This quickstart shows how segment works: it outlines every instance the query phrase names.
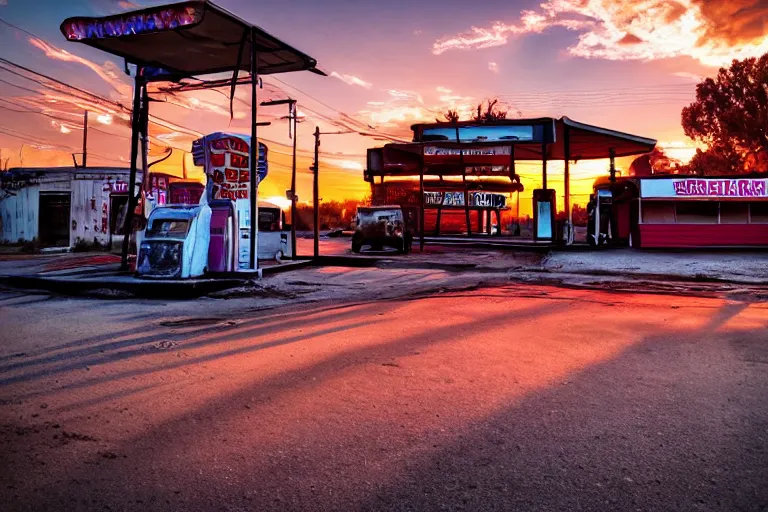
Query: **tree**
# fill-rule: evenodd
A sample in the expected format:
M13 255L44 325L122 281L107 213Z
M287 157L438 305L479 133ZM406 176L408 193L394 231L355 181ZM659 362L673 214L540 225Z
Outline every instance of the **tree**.
M629 170L630 175L639 177L657 174L669 174L681 170L680 161L667 155L663 148L657 146L649 153L640 156L634 159L630 165Z
M499 100L495 99L492 101L488 101L484 112L483 109L483 103L479 103L476 108L476 112L473 116L472 120L477 122L484 123L492 122L504 119L507 117L507 111L495 110L497 104Z
M445 120L436 119L437 122L446 122L454 124L459 121L459 115L457 111L453 109L450 109L442 114L444 119Z
M744 168L745 158L732 148L716 145L709 148L705 151L698 149L685 168L688 173L699 175L718 174L722 174L730 172L737 172Z
M699 174L713 174L750 171L768 171L768 53L759 58L750 58L740 61L734 60L729 68L721 68L715 78L708 78L697 85L695 102L682 110L681 119L683 128L687 136L708 146L707 151L698 151L689 168Z

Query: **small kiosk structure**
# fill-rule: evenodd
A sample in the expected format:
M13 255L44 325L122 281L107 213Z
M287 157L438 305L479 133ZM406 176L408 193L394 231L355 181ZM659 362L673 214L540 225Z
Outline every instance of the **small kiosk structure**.
M611 176L615 175L614 158L649 153L655 146L656 140L577 122L565 117L559 119L548 118L501 120L486 123L470 122L417 124L412 126L413 141L409 143L394 143L368 150L368 159L364 177L371 184L374 202L398 203L415 211L421 249L425 242L425 210L437 210L438 218L443 208L464 209L467 236L473 235L472 210L478 210L478 225L487 234L493 232L492 213L498 220L500 210L505 207L503 194L523 190L515 168L516 161L541 161L542 187L533 191L534 242L549 244L562 238L568 243L572 242L572 223L570 201L570 163L577 160L610 159ZM555 221L556 210L555 191L547 186L547 163L553 160L564 160L565 203L564 207L567 217L564 233L559 233ZM400 180L418 181L418 190L413 194L405 194L398 200L396 191L388 193L386 178Z
M630 193L628 200L633 202L631 245L643 248L761 247L768 247L768 174L755 174L738 176L711 176L665 175L628 180L627 188Z
M129 183L134 183L139 164L148 177L147 151L149 111L148 83L159 81L177 82L187 78L223 73L232 73L232 96L238 82L238 72L249 73L251 89L251 130L246 167L249 175L247 188L235 198L247 197L250 207L247 227L249 231L248 270L258 270L258 204L257 200L259 148L257 128L257 96L259 76L305 70L324 75L316 66L315 59L299 51L255 25L206 0L190 0L101 18L79 17L69 18L62 23L61 30L67 40L82 43L125 59L127 71L129 63L136 66L132 116L131 163ZM125 226L131 226L133 214L139 198L135 191L130 191ZM128 239L126 235L123 245L123 268L128 269ZM140 138L142 145L141 155L139 151Z

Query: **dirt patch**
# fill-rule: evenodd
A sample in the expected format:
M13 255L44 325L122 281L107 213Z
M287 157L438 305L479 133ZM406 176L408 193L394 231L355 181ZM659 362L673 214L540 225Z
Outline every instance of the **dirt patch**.
M94 442L98 440L96 438L88 435L75 432L68 432L64 431L62 434L62 437L67 440Z
M174 328L185 327L192 327L212 325L224 322L225 318L209 317L200 317L196 318L188 318L176 320L160 322L161 326Z
M211 298L227 299L244 298L261 298L284 299L292 299L309 292L306 290L283 290L274 286L266 286L256 283L244 285L210 293L207 296Z

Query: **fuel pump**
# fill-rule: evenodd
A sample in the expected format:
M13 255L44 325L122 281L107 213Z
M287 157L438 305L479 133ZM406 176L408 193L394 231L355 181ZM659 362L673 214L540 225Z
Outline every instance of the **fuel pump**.
M613 196L611 191L606 189L600 189L590 196L590 200L588 206L588 216L589 214L587 240L590 246L599 246L607 244L611 242L612 238Z

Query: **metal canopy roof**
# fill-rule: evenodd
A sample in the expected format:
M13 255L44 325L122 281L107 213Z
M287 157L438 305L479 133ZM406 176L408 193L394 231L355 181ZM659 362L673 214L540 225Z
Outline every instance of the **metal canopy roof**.
M568 160L608 159L612 151L615 157L622 157L649 153L656 145L656 140L577 122L564 117L560 119L547 118L502 120L485 126L534 125L544 125L554 123L555 131L554 142L546 143L546 160L566 160L565 133L567 127L569 142ZM381 153L380 165L369 165L368 173L377 176L411 176L419 174L422 163L422 155L425 146L456 149L483 148L506 146L513 146L514 160L542 160L542 143L527 141L484 141L460 142L449 140L402 143L391 143L379 148L368 150ZM447 159L445 164L432 163L424 165L424 173L444 176L464 174L456 158ZM417 138L424 128L439 127L462 127L478 125L476 122L467 121L454 124L444 123L417 124L412 126Z
M190 76L232 71L236 69L250 72L250 56L251 46L257 53L257 74L262 75L307 70L324 75L316 66L316 60L283 42L265 31L206 0L191 0L99 18L79 17L69 18L62 23L61 31L68 40L83 43L126 59L130 63L163 69L175 74Z
M608 158L610 150L613 150L616 157L630 156L644 154L653 150L657 142L656 140L577 122L563 116L556 124L558 141L551 145L548 154L549 159L563 160L565 156L564 145L564 127L568 126L570 142L570 160L602 159Z
M656 144L656 140L574 121L565 116L559 119L547 118L499 120L485 126L545 125L554 123L556 135L554 142L547 144L547 160L565 160L564 127L568 126L570 142L570 160L609 158L609 150L613 150L616 157L637 155L651 152ZM450 140L440 141L410 142L410 149L407 145L391 144L386 146L393 148L399 146L401 150L419 152L418 146L427 145L448 148L502 146L510 144L515 146L515 160L542 159L541 142L519 141L487 141L459 142ZM418 134L424 127L451 127L484 126L472 121L463 121L458 123L416 124L411 127Z

